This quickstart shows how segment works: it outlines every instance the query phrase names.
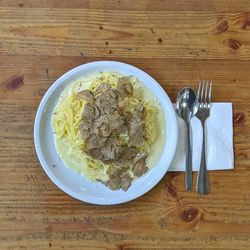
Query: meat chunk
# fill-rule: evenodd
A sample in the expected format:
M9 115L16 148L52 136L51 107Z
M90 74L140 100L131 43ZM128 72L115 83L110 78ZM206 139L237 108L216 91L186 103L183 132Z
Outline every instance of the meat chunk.
M88 119L84 119L80 125L82 128L87 129L91 129L92 127L92 120Z
M81 136L84 140L88 138L91 134L95 133L95 129L93 128L93 124L91 120L87 119L84 119L80 125L79 124L79 128Z
M129 132L130 144L138 148L142 146L143 146L144 142L145 142L144 135L144 130L143 111L143 107L142 105L138 105L135 109L129 122Z
M96 89L94 93L95 95L99 95L99 94L103 93L111 88L111 86L107 83L101 83Z
M133 93L133 87L128 77L122 77L118 79L117 89L120 95L120 96L124 98L124 97L131 96Z
M104 123L99 127L100 131L100 132L103 137L107 137L111 135L112 131L112 130L109 124Z
M99 96L96 99L95 103L98 108L100 108L101 112L105 114L109 114L116 110L118 106L117 100L116 99L116 95L114 90L111 89L103 93Z
M108 124L109 123L109 119L108 115L100 115L97 119L93 121L93 128L97 129L98 128L102 125L104 124Z
M114 149L113 149L111 144L109 143L107 143L101 150L101 151L104 156L103 160L105 161L109 161L115 159L115 153L116 153Z
M97 96L95 100L95 104L98 108L100 110L100 114L102 115L105 114L103 108L101 101L101 95Z
M120 168L114 167L113 166L109 168L107 172L110 179L118 178L120 176L121 170Z
M87 139L90 136L92 128L92 124L91 120L85 119L79 126L80 133L83 139Z
M112 190L116 190L120 189L121 185L121 180L119 176L118 178L116 178L108 180L107 184L110 189Z
M119 154L119 159L115 160L114 163L117 166L121 168L125 168L129 167L129 164L130 166L133 161L134 163L134 159L138 152L138 150L134 147L123 146L121 149L120 156Z
M99 110L95 105L88 103L84 106L83 113L83 118L90 119L96 119L98 118L100 114Z
M127 96L124 94L120 93L118 89L114 89L114 91L116 94L117 105L117 109L122 110L123 110L126 104L126 99L123 99Z
M117 112L114 113L108 116L108 121L110 125L110 126L113 130L117 129L121 129L122 125L123 127L124 121L124 120L122 116Z
M122 168L127 167L127 162L126 161L122 159L119 159L114 161L115 166Z
M89 150L97 148L100 148L104 146L107 140L107 138L102 137L98 135L92 134L94 135L89 136L86 140L87 149Z
M127 95L129 96L133 95L133 87L131 83L129 82L128 82L122 86L124 86L124 89Z
M122 173L120 179L121 177L121 186L122 190L127 191L131 184L132 180L132 179L128 172L127 171Z
M101 151L104 157L103 158L104 161L108 161L118 159L120 152L120 145L119 147L114 139L108 139L104 146L102 147Z
M83 120L79 126L80 133L85 143L84 151L94 159L99 160L106 164L109 163L113 164L109 168L107 172L109 179L103 183L111 189L116 190L120 189L127 191L134 177L141 177L147 170L146 162L147 154L139 152L139 148L141 148L145 142L144 135L145 126L144 121L144 108L142 104L135 107L133 112L126 110L127 97L133 95L133 86L130 81L130 77L122 77L118 79L117 88L112 88L110 84L104 83L100 84L94 92L85 90L78 93L78 97L87 101L84 107L82 116ZM134 176L131 178L131 169Z
M132 118L131 118L133 122L141 122L143 119L144 113L144 109L143 105L140 104L136 106L132 115Z
M77 93L78 98L82 99L90 103L93 103L94 102L94 98L92 94L89 90L84 90Z
M99 160L103 159L103 155L100 149L101 148L93 148L95 149L90 149L89 151L89 155L98 160Z
M131 160L135 157L138 152L138 150L134 147L130 147L124 146L126 147L123 147L122 151L121 156L120 158L125 161L127 161Z
M129 140L131 145L137 147L137 148L142 147L145 141L144 136L144 121L143 121L136 123L137 122L133 122L130 124L129 131Z
M109 125L105 127L106 131L107 129L111 130L108 132L111 132L116 129L121 129L124 124L124 120L122 116L117 112L113 112L112 114L106 115L102 115L93 122L93 127L96 128L100 128L103 124Z
M132 171L136 177L140 177L141 176L145 173L146 173L148 169L146 165L145 161L141 161L143 160L136 162L133 167Z
M119 168L114 167L110 167L108 171L109 179L107 183L107 184L112 190L116 190L121 188L125 191L127 191L130 185L131 185L132 179L128 172L127 171L123 171Z
M148 155L147 153L138 153L134 159L134 161L135 163L139 161L141 161L145 162Z

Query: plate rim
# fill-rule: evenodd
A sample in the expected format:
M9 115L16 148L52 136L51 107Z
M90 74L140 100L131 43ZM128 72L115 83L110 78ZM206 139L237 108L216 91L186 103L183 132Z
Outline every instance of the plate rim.
M98 61L94 61L80 65L71 69L56 79L48 89L40 102L36 113L34 127L34 141L36 153L39 160L40 164L47 175L50 179L57 187L70 196L78 200L92 204L99 205L113 205L125 203L133 200L142 196L148 192L160 182L167 172L174 158L175 153L177 148L178 140L178 126L177 117L175 113L174 108L170 99L166 92L160 84L151 76L143 70L130 64L125 63L117 61L105 60ZM74 191L69 188L54 175L44 158L41 147L40 138L40 129L39 129L43 111L46 107L47 102L53 92L66 78L72 74L90 67L103 66L114 66L115 63L115 66L120 66L132 69L145 76L156 85L160 88L165 100L167 101L169 107L171 106L173 107L168 109L171 113L174 131L173 137L176 138L173 142L172 150L169 154L169 163L165 170L161 172L157 179L144 189L140 192L138 192L133 196L126 199L122 198L115 201L113 200L101 200L91 196L81 195Z

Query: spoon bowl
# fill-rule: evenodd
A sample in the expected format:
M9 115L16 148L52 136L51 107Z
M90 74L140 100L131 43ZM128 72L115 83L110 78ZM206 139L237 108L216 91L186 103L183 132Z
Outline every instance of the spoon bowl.
M185 121L190 121L190 120L196 113L198 109L198 106L196 94L193 89L189 88L184 88L182 89L181 89L179 93L178 93L176 105L178 115Z

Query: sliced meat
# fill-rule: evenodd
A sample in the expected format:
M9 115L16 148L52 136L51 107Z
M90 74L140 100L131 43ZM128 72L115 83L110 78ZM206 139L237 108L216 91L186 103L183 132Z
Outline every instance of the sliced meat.
M123 98L127 97L124 95L122 96L118 90L119 89L114 89L114 90L116 94L117 105L119 110L123 110L126 104L126 100Z
M121 159L127 161L131 160L135 157L138 152L138 150L134 147L130 147L124 146L126 147L123 147L121 155Z
M145 161L141 161L143 160L136 162L133 167L132 170L132 171L136 177L140 177L141 176L145 173L146 173L148 169L146 165Z
M111 88L110 84L106 83L101 83L96 89L94 93L96 95L103 93Z
M82 91L81 91L77 93L77 97L86 101L90 103L93 103L94 102L94 98L92 94L89 90L84 90Z
M120 189L121 185L121 180L119 176L118 178L110 179L107 183L109 188L113 190L117 190Z
M136 146L134 147L140 148L144 145L145 141L144 137L143 136L138 134L137 136L131 138L133 139L130 139L130 142L131 146Z
M100 112L101 115L105 114L104 111L101 100L101 95L100 95L96 97L95 101L95 105L99 108Z
M144 109L142 105L138 105L135 109L129 122L129 133L130 143L131 145L139 148L139 147L143 146L144 142L145 142L144 135L144 128L143 113Z
M115 99L119 98L118 97L115 90L113 89L108 90L107 92L110 96L111 98Z
M133 95L133 86L130 81L130 77L121 77L118 81L116 89L112 88L109 84L105 83L100 84L94 92L85 90L78 93L79 97L87 101L83 109L83 119L79 127L81 135L85 142L84 151L94 159L100 160L106 164L109 163L114 164L107 171L109 179L103 183L113 190L117 190L121 188L126 192L129 188L133 179L130 174L131 169L135 177L141 177L147 170L146 162L147 154L140 153L139 148L145 143L144 134L145 127L144 120L144 108L142 104L138 105L132 112L127 112L126 107L127 97Z
M136 155L138 151L137 149L133 147L123 146L120 153L119 159L115 160L114 163L117 166L121 168L125 168L129 167L129 166L133 160Z
M107 115L102 115L96 119L93 123L93 128L97 129L98 128L104 137L108 137L114 130L122 130L122 128L124 124L124 120L122 116L117 112L113 112L115 113Z
M114 159L115 157L115 151L112 147L111 143L108 143L104 145L105 146L101 148L101 151L104 157L103 158L104 161L109 161Z
M103 156L103 161L107 161L114 160L119 158L120 150L120 145L119 147L114 139L108 139L104 146L102 147L101 151L104 157Z
M131 118L132 120L132 122L141 122L143 119L144 113L144 109L143 105L140 104L136 106L133 113Z
M122 159L117 159L119 160L116 160L113 162L115 166L122 168L128 167L127 164L127 162L126 161Z
M122 173L120 179L121 177L121 186L122 190L127 191L131 184L132 180L132 179L128 172L127 171Z
M99 127L100 131L100 132L103 137L107 137L111 135L112 131L112 130L109 124L104 123Z
M134 159L134 161L135 163L139 161L141 161L145 162L146 159L148 155L145 151L145 153L138 153Z
M98 118L100 114L99 110L95 105L88 103L84 106L83 113L83 118L88 119L96 119Z
M95 103L97 107L101 110L101 114L110 114L117 109L118 105L116 98L116 94L114 90L110 89L108 90L97 97Z
M118 79L117 89L120 94L120 96L124 98L124 97L131 96L133 93L133 87L129 79L129 77L122 77Z
M109 123L109 119L108 115L100 115L97 119L93 121L93 128L97 129L98 128L102 125L104 124L108 124Z
M131 120L132 116L133 115L129 112L123 111L123 114L122 112L125 121L125 125L128 126Z
M120 99L122 100L127 97L127 95L123 87L124 86L117 86L117 91L119 94Z
M137 123L135 122L130 123L129 130L129 139L131 146L134 146L138 148L142 146L143 146L144 142L145 142L144 135L144 121L142 121Z
M80 133L83 139L85 139L89 137L91 133L92 125L92 124L91 120L84 120L79 126Z
M100 149L101 148L93 148L95 149L90 149L89 151L89 155L93 157L94 159L101 160L103 157L103 155Z
M106 91L107 92L102 93L101 98L102 105L106 106L108 104L112 102L116 102L117 96L116 92L114 91L116 90L110 89Z
M130 82L126 82L128 83L124 84L124 89L127 95L129 96L133 95L133 87L131 83Z
M87 149L89 150L97 148L100 148L104 146L107 140L107 138L102 137L95 134L94 134L90 136L86 139L86 141Z
M83 119L83 121L80 125L82 128L87 129L91 129L92 127L92 120L88 119Z
M118 178L120 176L121 170L120 168L114 167L113 166L109 168L107 172L108 175L110 179Z
M121 129L121 128L124 124L124 120L122 116L117 112L114 113L108 116L108 121L110 125L111 128L115 130L116 129Z
M84 139L84 140L88 138L90 134L90 131L85 129L83 129L80 127L79 126L80 132L82 139Z
M115 107L110 106L106 105L108 106L103 107L103 110L105 114L111 114L113 111L114 113Z

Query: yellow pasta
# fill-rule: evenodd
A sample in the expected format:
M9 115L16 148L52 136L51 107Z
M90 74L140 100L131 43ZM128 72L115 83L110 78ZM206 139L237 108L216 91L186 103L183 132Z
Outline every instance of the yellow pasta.
M79 84L75 84L69 93L64 95L59 101L52 115L52 125L56 140L65 140L68 144L68 149L67 154L73 154L79 161L82 166L80 172L89 179L94 181L97 180L105 181L105 174L110 165L104 163L98 160L93 159L84 153L84 142L80 135L79 126L82 120L82 114L85 102L77 97L77 93L79 90ZM143 100L142 89L134 87L134 95L127 99L126 107L127 111L132 111L140 103L144 104L145 112L145 142L143 146L140 150L142 152L149 152L152 145L155 139L154 120L155 120L154 116L158 111L158 109ZM98 87L100 83L104 82L109 84L113 87L117 87L117 83L119 76L121 75L109 72L103 72L95 79L92 82L88 87L88 89L93 91ZM126 138L121 135L119 139L122 144L129 138ZM131 82L132 82L137 80L131 76ZM84 82L80 84L84 86Z

